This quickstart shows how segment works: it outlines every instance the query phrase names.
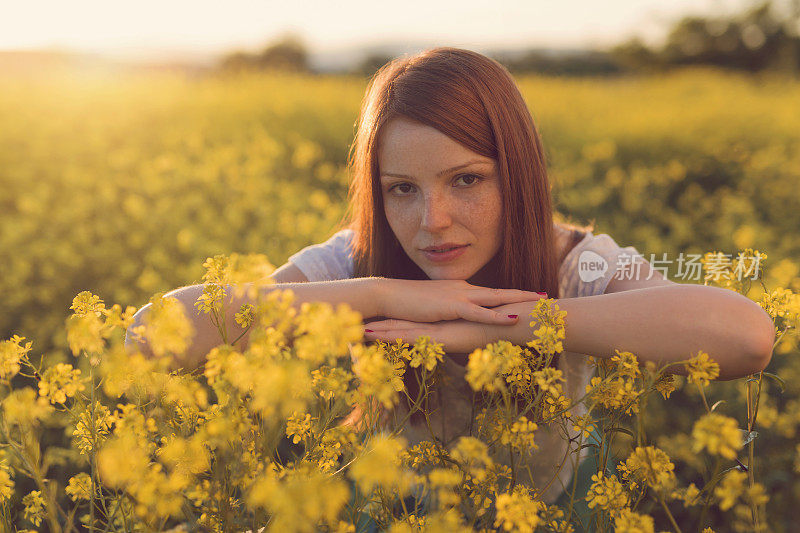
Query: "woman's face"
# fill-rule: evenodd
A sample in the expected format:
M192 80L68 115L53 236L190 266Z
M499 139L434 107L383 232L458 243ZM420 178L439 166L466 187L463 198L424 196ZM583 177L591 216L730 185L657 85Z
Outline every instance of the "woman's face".
M501 241L502 196L495 160L473 152L436 129L404 118L395 118L386 124L381 135L379 153L380 182L385 213L391 228L406 254L432 279L470 279L499 252ZM456 257L426 253L425 248L449 244L465 246Z

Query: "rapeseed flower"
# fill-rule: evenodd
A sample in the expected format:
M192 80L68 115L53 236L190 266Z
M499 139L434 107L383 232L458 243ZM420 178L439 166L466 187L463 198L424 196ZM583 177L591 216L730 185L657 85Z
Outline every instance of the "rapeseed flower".
M22 499L24 517L36 526L40 525L42 519L45 515L45 502L40 490L33 490Z
M40 395L47 398L52 404L61 403L65 403L67 398L72 398L79 392L85 390L84 380L80 377L81 369L75 369L69 364L59 363L54 366L50 367L42 374L41 379L38 384Z
M601 472L591 475L592 484L586 497L589 508L598 507L609 512L613 517L621 510L629 505L629 496L621 482L617 479L616 475L606 476Z
M614 521L614 529L615 533L654 533L654 522L653 518L647 515L642 515L624 507L620 512L616 514Z
M693 447L693 452L699 452L704 449L713 455L718 455L727 459L732 460L736 458L736 452L743 447L743 436L735 419L715 412L708 412L694 423L692 431Z
M5 421L10 424L23 425L35 425L49 416L54 410L50 403L46 398L38 396L35 390L29 387L20 389L12 390L7 397L3 399L2 403L4 416Z
M544 522L540 514L545 508L545 503L532 499L526 488L522 485L517 485L511 493L498 494L496 502L496 518L494 523L495 527L501 527L506 531L516 531L522 533L531 533Z
M402 378L403 374L403 365L399 363L393 363L386 357L382 348L378 345L366 346L362 344L352 346L352 351L354 360L353 371L360 382L359 389L364 395L373 396L385 406L389 408L396 404L398 400L398 393L404 390L405 386Z
M693 357L689 362L684 365L688 374L687 378L689 382L698 384L699 386L704 387L708 385L710 380L716 379L719 375L719 365L704 352L699 351L697 356Z
M163 356L169 354L184 354L194 334L194 327L186 315L183 305L175 297L163 297L160 292L150 299L151 307L144 319L144 335L152 352L157 356Z
M442 362L444 353L443 344L433 341L429 336L420 336L415 342L410 351L409 358L409 367L416 368L422 365L430 372L435 368L438 362Z
M401 452L406 448L406 440L401 437L392 437L385 434L377 434L368 441L364 449L356 458L349 470L350 477L358 484L362 491L369 492L376 487L390 489L400 485L403 478L403 473L401 459Z
M22 341L26 338L15 335L7 340L0 341L0 380L9 380L15 376L20 371L20 363L27 355L31 351L32 342L27 342L23 347Z
M0 502L4 502L10 499L14 494L14 483L11 477L11 471L9 467L4 461L0 461Z
M619 465L623 478L627 481L631 489L637 488L641 483L645 484L659 492L671 492L678 483L674 472L674 465L666 453L654 446L637 446L624 463Z
M70 478L66 487L65 491L72 501L77 502L83 500L90 500L92 493L92 481L89 474L82 472Z

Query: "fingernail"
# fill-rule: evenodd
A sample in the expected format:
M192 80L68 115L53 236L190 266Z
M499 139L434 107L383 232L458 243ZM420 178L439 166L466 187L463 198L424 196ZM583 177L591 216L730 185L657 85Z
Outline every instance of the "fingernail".
M512 315L506 315L510 318L514 319L518 317L517 313Z
M365 329L365 332L373 332L373 330L369 329Z
M547 296L547 293L545 292L538 292L536 293L544 296Z

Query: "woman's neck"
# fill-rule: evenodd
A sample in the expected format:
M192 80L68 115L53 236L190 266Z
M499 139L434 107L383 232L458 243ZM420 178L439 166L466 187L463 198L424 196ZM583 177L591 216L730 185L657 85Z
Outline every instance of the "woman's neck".
M497 275L499 271L499 253L494 256L470 278L467 280L471 285L487 287L494 287L497 283Z

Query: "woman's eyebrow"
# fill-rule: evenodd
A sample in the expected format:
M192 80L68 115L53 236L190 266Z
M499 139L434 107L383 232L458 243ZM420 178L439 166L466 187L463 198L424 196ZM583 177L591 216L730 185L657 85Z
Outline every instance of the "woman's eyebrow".
M437 177L440 177L450 172L472 165L477 164L481 164L486 165L493 164L493 162L484 160L474 160L449 168L437 173ZM393 177L405 179L415 179L412 177L407 175L395 173L383 172L381 176Z

